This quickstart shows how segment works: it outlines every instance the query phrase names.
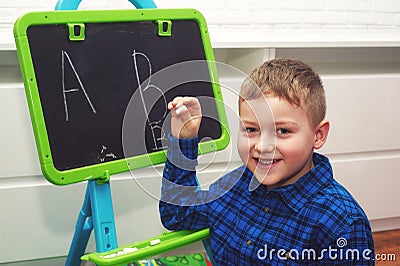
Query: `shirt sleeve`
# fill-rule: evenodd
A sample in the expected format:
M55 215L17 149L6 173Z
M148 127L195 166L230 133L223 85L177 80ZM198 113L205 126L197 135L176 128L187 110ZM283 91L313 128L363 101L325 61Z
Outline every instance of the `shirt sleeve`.
M198 152L198 137L188 140L175 138L169 135L169 142L167 156L167 160L164 167L161 192L161 198L159 204L160 217L164 227L170 230L191 230L202 229L208 227L207 210L207 205L202 198L204 195L200 189L197 180L196 171Z

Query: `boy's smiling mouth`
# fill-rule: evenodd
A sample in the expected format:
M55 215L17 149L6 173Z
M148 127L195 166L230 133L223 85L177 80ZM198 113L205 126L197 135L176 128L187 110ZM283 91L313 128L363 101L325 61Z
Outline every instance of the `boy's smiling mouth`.
M265 169L271 168L275 166L280 160L281 159L272 159L258 158L254 158L254 159L256 162L258 168Z

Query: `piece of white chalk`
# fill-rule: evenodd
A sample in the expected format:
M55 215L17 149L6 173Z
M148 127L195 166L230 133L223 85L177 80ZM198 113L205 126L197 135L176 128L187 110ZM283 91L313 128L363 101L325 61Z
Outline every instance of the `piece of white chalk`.
M126 253L130 253L138 251L138 248L134 247L132 248L125 248L122 250Z
M112 258L118 256L124 255L125 254L134 252L138 251L138 248L134 247L132 248L124 248L124 249L119 251L115 253L107 254L109 255L102 256L102 258Z
M188 109L187 108L185 105L183 105L181 106L180 107L175 110L177 111L175 111L177 115L180 115L180 113Z
M156 240L151 240L150 243L151 246L153 246L158 244L162 241L159 239L154 239Z

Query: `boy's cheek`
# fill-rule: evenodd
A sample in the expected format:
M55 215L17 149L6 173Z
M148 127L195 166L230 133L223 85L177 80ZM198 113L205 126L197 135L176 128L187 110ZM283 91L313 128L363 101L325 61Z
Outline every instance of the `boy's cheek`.
M247 164L247 161L249 157L250 149L250 145L249 141L247 137L241 136L241 133L239 133L237 141L237 145L238 153L243 163Z

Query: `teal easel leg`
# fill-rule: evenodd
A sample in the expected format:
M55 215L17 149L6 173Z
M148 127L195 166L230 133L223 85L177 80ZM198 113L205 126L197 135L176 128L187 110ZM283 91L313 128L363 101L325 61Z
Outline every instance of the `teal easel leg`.
M65 265L70 266L80 265L81 261L81 256L83 256L92 230L94 230L97 252L104 252L118 247L112 202L110 186L109 181L98 185L97 181L89 181L88 184L83 205L78 217L73 238Z
M76 225L75 230L74 236L72 241L65 265L69 266L76 265L80 265L80 257L84 254L93 226L90 202L89 190L87 189L83 205L78 217Z
M88 188L90 193L90 197L95 238L96 242L96 252L104 252L118 247L117 241L115 224L114 220L114 216L110 186L109 182L102 184L98 184L97 181L88 181Z

